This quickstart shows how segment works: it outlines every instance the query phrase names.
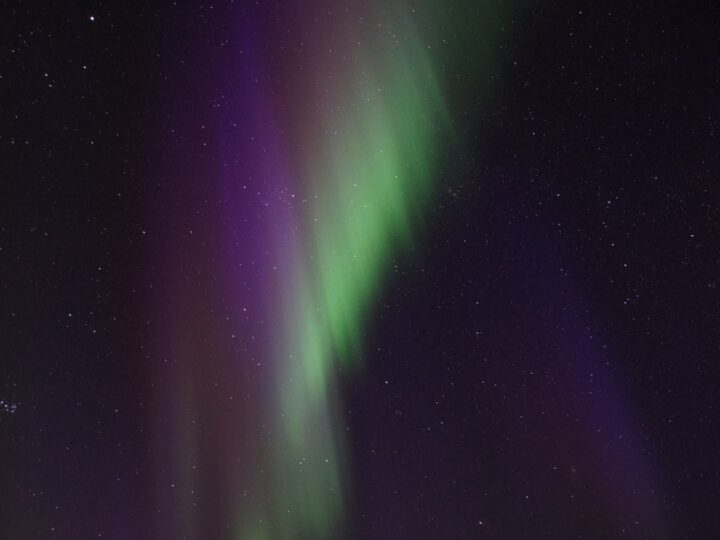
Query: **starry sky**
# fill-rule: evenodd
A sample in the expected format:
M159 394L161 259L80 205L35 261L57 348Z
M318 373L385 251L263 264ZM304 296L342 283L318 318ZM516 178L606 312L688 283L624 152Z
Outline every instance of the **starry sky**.
M568 539L706 539L720 531L720 292L720 60L720 9L711 2L515 0L265 1L224 0L216 2L8 2L0 19L0 535L9 539L281 540Z

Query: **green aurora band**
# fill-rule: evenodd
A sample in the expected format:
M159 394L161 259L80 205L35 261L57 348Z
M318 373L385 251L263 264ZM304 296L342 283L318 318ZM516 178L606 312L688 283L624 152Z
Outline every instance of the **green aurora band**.
M341 534L350 491L343 461L344 429L339 413L337 381L339 374L357 369L362 351L362 333L395 256L410 246L424 209L433 198L440 151L456 138L444 97L443 80L432 36L422 36L410 12L387 8L382 14L376 13L374 33L358 47L348 37L342 73L333 72L332 91L313 97L324 102L317 124L308 128L312 148L299 159L303 206L293 218L296 228L290 247L282 246L283 259L292 261L277 286L281 292L277 319L281 320L273 363L276 369L272 400L272 434L266 469L264 497L238 517L241 540L325 540Z
M360 355L360 331L380 287L391 253L411 240L412 223L418 202L431 187L440 121L445 122L440 92L422 47L411 38L386 56L373 73L366 72L344 109L353 111L337 123L344 131L326 139L327 157L314 163L317 198L310 196L308 255L295 284L297 289L286 316L286 378L280 394L279 435L276 464L285 505L293 509L278 525L281 539L292 539L297 530L304 533L298 537L329 538L335 528L343 506L342 472L339 457L340 435L333 420L336 361L351 362Z

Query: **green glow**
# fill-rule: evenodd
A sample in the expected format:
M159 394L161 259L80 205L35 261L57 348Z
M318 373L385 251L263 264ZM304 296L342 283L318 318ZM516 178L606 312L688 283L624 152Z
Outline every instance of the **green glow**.
M303 187L302 202L296 209L299 226L283 256L290 262L279 281L281 322L277 328L276 367L268 477L263 477L261 512L247 511L241 527L241 540L325 540L340 535L350 493L343 452L345 431L336 382L340 373L347 374L361 365L363 332L391 268L393 258L411 245L423 212L434 196L439 153L449 140L456 142L443 95L449 65L442 61L448 55L467 55L467 42L486 48L492 32L480 33L456 14L448 15L439 8L425 10L426 42L416 32L419 15L386 11L375 26L368 24L361 47L350 37L340 63L328 68L330 88L319 88L317 122L304 133L299 169ZM458 26L465 27L444 50L440 27L454 33ZM494 11L471 4L462 8L481 17L490 17ZM482 70L489 55L478 55L473 70ZM321 69L314 76L323 81L326 74Z
M362 327L380 290L393 253L410 242L422 201L431 189L438 141L446 132L449 123L428 55L409 25L397 25L398 42L383 39L377 51L365 51L335 107L329 107L319 126L320 133L307 164L307 186L303 242L294 255L293 273L284 309L283 347L277 398L279 406L273 453L273 520L268 525L272 537L287 540L299 538L329 539L341 526L345 505L347 481L342 460L343 439L335 383L340 362L355 366L361 353ZM246 538L262 538L265 533L256 530Z

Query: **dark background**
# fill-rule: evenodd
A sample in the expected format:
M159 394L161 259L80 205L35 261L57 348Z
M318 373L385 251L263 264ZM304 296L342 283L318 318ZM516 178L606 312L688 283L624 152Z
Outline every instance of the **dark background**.
M718 407L720 216L718 125L720 118L720 10L710 2L549 2L527 3L498 35L498 79L489 87L489 107L473 99L474 81L451 85L449 98L463 114L460 155L445 155L440 194L411 257L400 258L368 333L365 376L345 392L357 510L351 524L357 538L716 538L720 529L720 437ZM154 270L150 259L162 242L150 226L166 213L153 173L158 156L159 104L181 90L171 56L181 42L166 5L12 2L2 8L0 26L0 399L18 408L0 411L0 529L7 538L94 538L101 529L111 538L148 538L153 514L145 404L149 307ZM116 505L118 488L128 494L126 507ZM187 7L202 22L206 7Z

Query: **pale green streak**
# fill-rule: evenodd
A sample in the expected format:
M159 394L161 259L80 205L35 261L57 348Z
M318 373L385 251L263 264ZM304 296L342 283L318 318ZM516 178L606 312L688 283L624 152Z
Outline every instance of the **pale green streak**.
M286 295L282 308L284 323L280 333L273 449L271 491L262 522L254 515L244 527L243 540L297 540L304 539L325 540L337 535L343 522L348 488L344 465L342 414L338 405L336 380L343 367L356 367L361 354L362 333L396 252L410 245L425 200L432 196L438 150L449 134L449 120L430 56L408 23L395 21L392 38L383 37L362 53L343 86L345 92L322 121L324 136L313 145L313 155L308 156L303 233L294 253L289 254L294 268L282 287Z

